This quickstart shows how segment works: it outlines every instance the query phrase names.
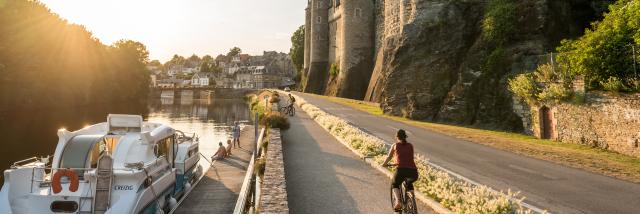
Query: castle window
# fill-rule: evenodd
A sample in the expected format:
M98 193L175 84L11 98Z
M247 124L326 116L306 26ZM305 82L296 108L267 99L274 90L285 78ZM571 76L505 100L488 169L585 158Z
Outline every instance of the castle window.
M322 2L321 1L317 1L316 8L319 9L322 7Z
M334 5L336 6L334 7L339 7L341 3L341 1L339 0L335 0Z
M322 23L322 19L321 16L317 16L316 19L316 23L318 24Z
M362 10L360 8L356 8L354 12L355 12L355 17L361 17L362 15Z

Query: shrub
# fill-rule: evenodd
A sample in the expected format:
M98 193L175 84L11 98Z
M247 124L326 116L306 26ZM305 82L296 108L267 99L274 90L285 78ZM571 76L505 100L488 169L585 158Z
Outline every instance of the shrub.
M513 0L490 0L485 10L485 14L482 23L482 27L484 39L495 45L499 46L506 42L514 30L515 28L515 23L516 5Z
M600 85L602 86L604 90L609 91L615 92L622 91L626 91L630 90L626 87L621 79L611 76L613 77L609 77L608 80L604 81L600 81Z
M340 70L337 64L332 64L330 65L330 69L329 71L330 77L336 77L340 72Z
M280 102L280 100L279 96L272 96L269 101L271 103L276 103Z
M281 113L277 112L269 112L271 113L267 113L264 117L260 119L260 124L266 126L270 128L278 128L284 130L286 130L290 128L290 124L287 117L283 116Z
M551 83L542 90L537 96L538 96L538 100L544 102L550 102L557 101L565 99L571 95L571 93L566 87L561 84L557 83Z
M620 0L608 7L610 12L606 13L601 21L592 23L591 28L586 30L583 36L575 40L564 40L557 49L560 53L557 59L559 64L563 67L567 68L573 75L584 75L586 85L592 88L601 88L609 91L624 90L631 87L626 80L633 75L633 66L632 49L630 45L638 45L640 41L640 3L636 0ZM609 77L615 77L624 81L619 81Z
M530 103L536 100L536 96L539 90L534 79L532 73L522 74L518 75L514 78L508 80L509 90L516 95L516 96L526 100Z
M254 166L254 173L261 178L263 177L265 171L266 161L264 157L262 158L258 158L255 163Z

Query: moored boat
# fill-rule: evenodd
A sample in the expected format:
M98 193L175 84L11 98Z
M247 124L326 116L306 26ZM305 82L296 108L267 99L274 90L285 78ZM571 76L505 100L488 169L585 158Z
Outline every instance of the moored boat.
M107 122L97 124L72 132L62 129L58 131L59 140L52 158L31 158L14 163L10 169L4 171L4 183L0 192L0 213L162 213L169 210L175 206L177 198L183 196L188 187L200 177L202 170L199 166L198 138L194 134L188 135L164 124L143 121L142 117L137 115L119 115L113 114L108 116Z

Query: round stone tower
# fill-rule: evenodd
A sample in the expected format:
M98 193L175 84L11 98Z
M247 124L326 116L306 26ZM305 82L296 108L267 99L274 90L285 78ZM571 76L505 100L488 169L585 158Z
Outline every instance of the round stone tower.
M308 79L304 91L312 93L320 94L324 93L325 88L328 77L328 55L329 43L328 36L329 32L328 19L328 10L331 0L311 0L311 31L310 58Z
M363 99L367 90L373 67L373 58L375 46L374 39L375 35L374 30L375 23L374 16L374 1L370 0L350 0L341 2L342 14L343 31L341 40L343 45L340 57L340 72L338 75L338 87L337 96L355 99Z
M311 0L308 0L308 4L306 9L305 10L305 29L304 50L304 57L303 76L308 76L308 73L310 60L311 30L311 13L310 9L311 5Z

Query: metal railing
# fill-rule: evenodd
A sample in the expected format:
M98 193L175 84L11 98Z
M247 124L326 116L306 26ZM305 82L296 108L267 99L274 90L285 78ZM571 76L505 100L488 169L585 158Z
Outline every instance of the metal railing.
M238 197L234 210L234 214L244 214L247 207L247 203L250 199L252 182L255 178L254 173L254 164L256 159L261 153L260 149L261 149L260 143L262 142L265 134L266 129L264 127L257 138L256 143L256 149L253 153L244 179L243 184ZM253 203L254 207L259 200L260 199L256 197L253 197Z

